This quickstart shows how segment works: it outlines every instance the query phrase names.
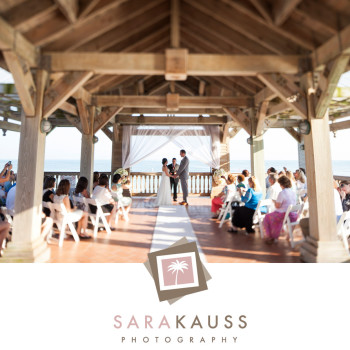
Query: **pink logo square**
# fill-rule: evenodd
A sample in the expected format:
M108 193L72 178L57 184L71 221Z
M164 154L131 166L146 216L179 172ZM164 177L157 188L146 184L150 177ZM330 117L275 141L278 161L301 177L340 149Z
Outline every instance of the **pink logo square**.
M192 261L192 258L188 256L189 257L182 257L162 260L163 276L164 284L165 286L186 284L189 283L193 283L194 281Z

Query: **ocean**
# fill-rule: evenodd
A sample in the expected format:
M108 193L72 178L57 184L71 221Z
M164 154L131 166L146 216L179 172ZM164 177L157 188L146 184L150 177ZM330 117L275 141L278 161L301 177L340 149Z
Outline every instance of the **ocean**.
M58 171L62 172L67 171L79 171L80 164L80 160L65 160L45 160L45 171ZM133 172L161 172L161 161L145 160L131 168ZM298 160L265 160L266 171L270 167L274 167L279 171L285 167L290 170L295 171L298 167ZM341 176L350 176L350 161L346 160L335 160L333 163L333 174ZM250 170L250 160L231 160L231 172L240 172L244 169ZM95 160L94 165L94 170L102 172L111 172L111 160ZM196 160L190 160L190 172L209 172L210 170L208 166ZM17 160L12 160L14 172L17 172ZM3 166L8 160L0 160L0 164L1 170Z

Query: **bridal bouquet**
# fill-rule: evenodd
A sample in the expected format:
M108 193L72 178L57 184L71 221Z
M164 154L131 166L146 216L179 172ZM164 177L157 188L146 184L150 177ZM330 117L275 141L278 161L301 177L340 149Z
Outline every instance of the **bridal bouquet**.
M127 180L128 172L127 170L123 168L120 168L116 170L113 175L117 174L121 175L122 179L122 183L125 183Z
M213 178L216 184L219 185L221 184L222 180L221 176L225 176L227 175L225 171L226 170L221 169L217 169L217 171L216 169L213 175Z

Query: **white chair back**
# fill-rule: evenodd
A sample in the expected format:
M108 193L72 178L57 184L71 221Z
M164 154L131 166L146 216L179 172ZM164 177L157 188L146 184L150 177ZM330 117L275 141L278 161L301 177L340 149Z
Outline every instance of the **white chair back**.
M303 203L295 205L290 205L287 210L284 217L282 229L284 229L287 233L288 234L290 239L291 247L294 248L297 243L295 242L293 232L295 226L299 224L303 211L304 205L304 201ZM298 216L297 220L293 222L291 222L289 214L292 212L296 212ZM298 242L299 244L303 242L305 240L303 239Z
M104 213L101 206L100 202L98 200L90 198L84 198L84 202L88 211L88 214L92 223L94 226L94 237L97 237L98 228L99 228L100 221L101 219L102 223L106 230L107 234L111 234L111 230L109 225L106 219L106 216L110 215L110 213ZM96 206L96 213L92 213L90 206L91 205Z
M262 199L264 200L260 200L253 216L253 223L258 224L259 224L260 235L262 239L264 236L263 221L264 219L266 214L272 212L274 207L273 201L270 199ZM260 209L264 207L268 208L266 213L262 213Z

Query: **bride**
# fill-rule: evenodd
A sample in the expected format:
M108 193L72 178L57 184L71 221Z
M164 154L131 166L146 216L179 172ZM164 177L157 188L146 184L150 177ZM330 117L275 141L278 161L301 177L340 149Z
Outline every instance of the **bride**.
M162 173L161 182L159 187L155 204L156 207L163 206L172 205L171 193L170 178L170 177L174 177L173 176L169 174L169 170L167 166L168 162L166 158L162 158Z

